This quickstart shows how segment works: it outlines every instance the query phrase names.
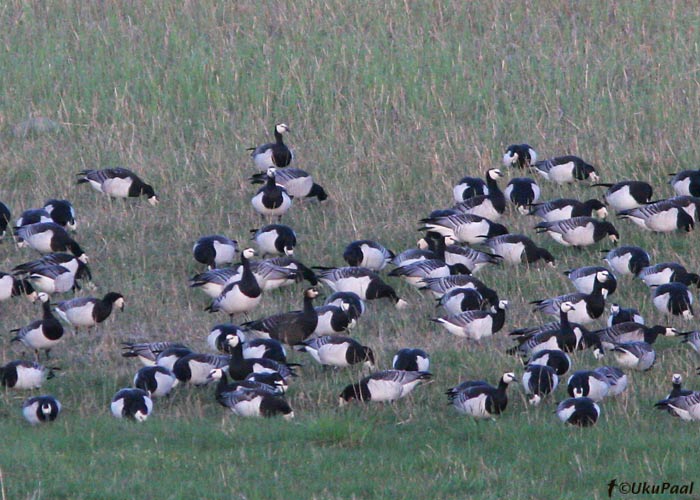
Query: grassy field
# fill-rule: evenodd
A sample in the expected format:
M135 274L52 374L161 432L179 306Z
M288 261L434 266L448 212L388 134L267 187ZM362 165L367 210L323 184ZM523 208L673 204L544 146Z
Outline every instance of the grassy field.
M604 402L600 425L584 430L563 427L552 413L552 401L532 409L518 387L511 389L509 410L496 422L476 423L447 408L443 390L468 377L496 381L503 371L522 371L518 361L506 355L508 330L549 320L531 312L527 302L572 290L561 270L600 262L600 245L577 253L537 236L557 257L558 268L489 268L479 276L511 303L504 332L479 344L459 340L427 320L435 314L433 300L396 281L392 283L412 307L398 312L387 302L372 303L353 335L376 349L383 369L399 347L418 346L430 351L435 381L395 404L337 407L335 398L345 385L360 378L360 371L325 372L295 353L294 360L306 364L288 393L296 421L235 419L213 401L213 388L180 387L168 401L156 401L154 417L142 425L116 420L109 413L109 401L118 388L128 386L138 365L120 357L119 343L128 340L178 340L205 351L208 328L227 319L204 311L206 296L187 288L187 278L201 269L191 257L191 245L201 235L219 233L245 242L249 230L263 224L249 203L256 189L246 181L255 170L245 149L268 141L275 122L286 121L299 167L310 171L331 195L322 205L297 202L284 220L299 234L298 257L310 265L341 265L344 245L357 238L375 239L397 251L416 245L418 218L452 204L451 186L464 175L480 175L499 163L507 144L529 142L542 158L576 153L596 165L605 183L632 177L653 183L656 199L671 195L666 173L698 167L700 129L700 14L692 2L494 2L386 2L382 4L305 0L294 2L103 2L7 3L0 7L0 99L0 198L16 215L53 197L71 199L79 214L77 239L91 257L97 296L113 290L126 296L126 308L90 334L70 335L53 352L61 373L41 389L63 401L65 411L54 425L34 429L21 420L20 405L26 395L8 391L0 396L0 490L2 499L174 498L567 498L607 498L609 481L698 482L697 429L655 411L652 404L669 391L671 373L680 372L695 389L697 356L674 339L660 339L655 369L632 375L627 397ZM155 209L142 200L111 200L75 183L76 171L120 165L133 169L154 186L162 201ZM697 234L644 235L623 220L618 223L623 242L647 248L655 262L678 260L696 271L700 262ZM0 305L0 358L3 364L22 355L8 331L40 317L40 307L15 299ZM649 323L662 322L641 282L622 277L615 301L639 307ZM302 286L266 295L255 317L300 307ZM0 247L0 269L6 270L37 255L6 240ZM20 123L31 117L47 117L61 124L56 133L24 134ZM542 182L543 198L602 194L583 185L557 188ZM513 231L532 233L533 222L512 211L502 221ZM587 351L574 357L577 368L598 364Z

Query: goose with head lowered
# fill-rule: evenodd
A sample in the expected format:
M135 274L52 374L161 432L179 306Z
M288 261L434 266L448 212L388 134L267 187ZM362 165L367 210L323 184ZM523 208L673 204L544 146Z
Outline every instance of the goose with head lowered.
M383 281L378 274L365 268L359 267L349 267L333 268L313 267L318 270L317 274L319 281L327 285L335 292L353 292L363 300L371 300L383 298L388 298L394 301L396 309L402 309L408 306L407 302L399 298L394 289Z
M558 305L560 321L546 324L538 327L523 328L512 331L509 335L517 337L517 345L506 350L507 354L524 356L532 355L544 350L559 350L571 352L580 347L585 331L578 325L572 324L569 320L569 313L574 310L574 306L571 302L565 301Z
M104 321L111 315L112 311L115 307L123 311L125 303L124 298L120 293L112 292L108 292L103 298L87 297L80 297L57 303L55 307L56 313L60 319L74 327L77 333L79 328L84 327L89 329Z
M223 368L229 365L232 356L203 353L190 353L181 357L174 363L171 371L178 381L196 386L202 386L209 383L208 375L214 368Z
M553 267L555 266L555 257L546 249L538 246L528 237L521 234L506 234L487 239L483 244L492 250L494 255L501 257L502 261L511 264L532 264L541 260Z
M607 325L608 327L627 322L632 322L643 325L645 322L644 318L636 308L624 308L614 302L610 307L610 315L608 316Z
M569 378L567 382L567 392L572 397L588 397L597 402L605 398L610 390L610 385L606 377L600 373L593 370L580 370L573 373Z
M524 215L528 215L531 205L538 201L541 193L540 188L534 180L528 177L519 177L511 179L504 190L505 197L517 208L518 212Z
M586 294L579 292L558 296L547 299L531 301L530 303L535 305L535 310L546 314L555 315L560 315L560 305L565 302L569 302L573 305L574 309L568 313L569 319L571 322L583 324L589 323L600 317L603 313L605 308L605 296L603 292L603 285L609 278L609 271L599 271L596 276L592 292L590 294Z
M537 161L537 152L528 144L525 143L521 144L515 144L508 146L503 157L503 165L507 167L516 167L522 169L528 168Z
M682 283L687 286L695 285L700 288L700 275L696 273L688 272L686 268L681 264L673 262L663 262L643 268L638 272L637 277L641 279L647 286L662 285L668 283L677 282Z
M225 369L221 368L216 368L209 373L208 378L211 381L216 381L215 396L217 400L223 406L227 406L219 399L224 393L236 391L240 389L251 390L258 389L270 392L272 394L284 394L286 391L286 386L282 378L278 377L273 380L269 380L270 383L263 382L252 378L246 378L245 380L229 382Z
M315 361L324 366L330 366L343 368L361 363L373 370L375 363L374 351L370 348L361 344L356 340L350 337L339 335L326 335L309 339L294 346L295 350L308 353Z
M158 356L169 349L178 348L193 352L183 344L169 341L158 341L156 342L122 342L122 356L126 358L131 358L136 357L145 366L155 366Z
M48 395L29 397L22 405L22 413L24 418L32 425L55 421L59 414L62 408L61 403L55 397Z
M468 383L463 383L447 391L449 402L460 413L472 416L476 419L494 419L495 416L504 412L508 404L508 400L506 391L509 384L518 382L515 375L512 371L503 374L497 387L493 387L487 383L479 381L472 384Z
M567 399L559 403L555 411L558 417L562 422L579 427L586 427L593 426L597 421L601 413L600 406L590 398L586 397L576 397Z
M267 180L264 186L260 188L251 200L251 203L256 212L263 216L274 217L280 218L292 207L292 199L287 192L285 188L277 184L275 180L276 176L276 169L273 167L267 169Z
M42 319L34 321L23 327L11 330L11 332L16 334L11 342L20 342L35 352L35 360L39 362L39 350L44 350L46 353L46 358L49 359L49 354L51 349L63 339L64 329L59 320L53 315L48 295L44 293L40 293L38 298L42 301L43 315Z
M232 320L235 314L247 313L253 310L260 302L262 295L262 290L251 270L250 259L256 254L253 248L246 248L241 253L241 263L243 271L240 280L227 284L222 290L220 295L205 309L211 312L223 311L228 314Z
M501 224L493 222L487 218L478 215L463 213L424 218L419 221L424 225L419 229L432 232L444 237L448 236L453 238L456 242L473 245L482 243L488 239L499 235L508 234L508 229Z
M246 331L258 336L269 337L289 345L293 345L301 342L313 334L318 322L318 315L313 305L313 301L319 294L314 287L304 290L303 310L278 314L259 320L244 323L241 325Z
M139 369L135 375L133 381L134 387L147 391L151 397L164 397L169 395L171 391L177 384L178 380L172 371L164 367L155 365L156 366L145 366Z
M672 177L669 183L672 187L675 193L679 196L700 196L700 170L683 170L683 171L668 175Z
M84 263L88 263L88 257L77 242L69 236L66 230L61 226L52 222L41 223L33 224L17 228L15 231L19 247L27 246L41 253L45 254L57 252L70 252L78 259Z
M595 284L597 280L598 273L604 271L609 274L608 278L602 285L606 298L614 293L617 289L617 280L614 274L608 268L601 266L585 266L564 271L564 275L567 276L577 290L582 293L588 294L592 293Z
M476 215L486 218L492 221L498 220L505 211L506 207L506 198L504 194L500 189L496 180L504 175L497 169L491 169L487 172L486 181L489 193L485 195L474 196L458 203L451 208L461 213Z
M692 305L694 300L693 295L685 284L677 282L674 282L651 287L652 302L657 310L663 314L668 315L680 316L686 320L693 320L693 310Z
M495 312L483 311L468 311L455 315L435 318L431 318L431 321L441 324L447 331L459 337L468 338L477 341L485 337L489 337L500 330L505 322L505 312L508 306L508 300L501 300L498 305Z
M568 372L572 365L571 359L566 352L558 349L545 349L534 353L526 363L527 366L536 365L545 365L553 368L558 376L561 376Z
M606 187L608 188L604 196L606 202L617 212L637 208L651 202L653 194L653 189L651 185L643 181L627 180L614 183L598 183L591 185L598 187Z
M526 394L530 395L529 403L532 405L538 405L544 397L555 391L559 383L559 379L555 369L547 365L533 364L526 367L522 377L522 384Z
M650 265L650 255L643 248L636 246L622 246L608 251L602 250L601 252L606 254L603 260L609 265L613 272L619 275L628 275L637 276L641 270Z
M624 322L592 332L595 335L599 338L602 344L605 349L611 349L617 344L627 342L645 342L649 344L653 344L659 335L671 337L679 334L675 328L658 325L651 327L632 322Z
M233 261L238 250L238 245L236 241L221 235L210 235L201 237L196 241L193 247L193 255L196 261L206 265L211 269L220 267L223 264L229 264Z
M298 168L288 167L278 169L276 173L276 183L284 187L292 198L314 198L319 202L326 200L328 198L328 194L322 186L314 182L313 177L307 172ZM265 173L261 172L252 176L250 180L252 184L261 184L265 182Z
M39 363L21 360L14 360L0 367L0 386L10 389L21 390L25 390L38 389L43 385L44 381L55 377L54 371L59 368L47 368Z
M453 315L473 310L488 310L492 307L487 299L475 288L460 287L454 288L444 294L441 298L437 299L437 306L442 307L448 314Z
M6 273L0 271L0 302L4 301L16 296L25 295L31 302L35 301L38 295L31 283L25 278L25 279Z
M430 366L430 359L428 353L422 349L416 348L401 348L394 356L392 360L392 368L394 369L410 371L428 371Z
M350 305L345 302L340 305L325 304L315 308L318 318L317 326L313 333L314 336L320 336L324 335L337 334L353 328L358 321L350 311Z
M533 163L531 167L544 178L557 184L562 184L585 180L590 180L595 183L600 179L594 167L579 157L572 155L566 155Z
M627 219L643 229L654 232L665 232L682 231L689 232L694 229L695 223L694 217L684 209L682 204L673 199L668 199L648 204L637 208L619 211L617 215L619 219Z
M293 369L294 364L288 363L283 363L267 358L246 358L244 355L244 346L240 336L232 334L227 337L229 345L230 359L228 367L228 372L233 380L243 380L253 373L277 373L287 382L291 377L296 376Z
M77 174L79 177L77 184L89 183L92 188L111 197L122 198L145 196L150 204L154 206L158 204L159 200L152 186L146 183L137 175L132 171L122 167L97 170L84 170Z
M564 220L576 217L594 217L604 219L608 213L604 204L600 201L596 199L590 199L583 202L576 199L564 198L558 198L544 202L531 204L528 215L536 216L542 219L546 222L552 222Z
M463 201L476 196L489 195L489 189L486 182L481 178L469 176L464 176L453 188L453 196L455 203L460 203ZM488 171L486 175L488 179Z
M227 407L236 415L242 417L272 417L280 414L285 420L290 420L294 418L294 413L287 401L282 395L276 394L264 389L252 389L240 388L232 392L224 392L217 397L217 401L223 406Z
M339 396L340 407L354 400L365 402L390 402L404 397L413 391L420 384L432 379L432 374L428 372L395 370L386 370L376 372L362 379L357 383L346 386Z
M144 422L152 414L153 406L153 401L147 392L141 389L135 388L125 388L118 391L113 397L110 405L110 409L113 416L117 418L126 418L140 422Z
M648 343L643 341L634 341L615 344L611 350L617 362L624 367L640 371L648 371L653 367L656 357L656 353L652 346Z
M535 227L537 233L546 233L555 241L565 246L582 247L592 245L606 237L614 244L619 240L619 234L615 228L611 223L590 217L573 217L575 218L551 222L540 222Z
M291 131L289 126L284 123L277 123L274 128L275 143L268 143L252 148L247 149L252 151L251 156L257 168L264 172L270 167L277 167L281 168L289 166L292 162L294 158L292 150L287 147L283 139L283 134Z
M349 266L358 267L363 267L375 272L380 271L395 257L394 253L378 242L370 240L356 240L347 245L343 253L343 259L347 262Z
M295 232L291 227L281 224L270 224L257 229L252 229L250 233L254 234L251 238L256 244L262 257L282 255L291 256L294 254L294 250L297 244L297 237Z

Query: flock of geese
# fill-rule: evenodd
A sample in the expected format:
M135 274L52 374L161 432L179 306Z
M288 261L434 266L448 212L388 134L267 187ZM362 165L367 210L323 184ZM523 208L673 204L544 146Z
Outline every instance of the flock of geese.
M521 216L535 218L534 233L547 234L556 245L581 249L608 238L616 247L604 255L606 266L588 265L565 272L576 292L531 301L534 310L557 320L510 331L515 344L506 352L523 360L525 367L519 381L514 372L503 373L495 386L484 380L467 380L445 391L450 403L458 412L480 419L493 418L506 410L508 385L520 381L532 405L538 405L555 393L560 379L574 368L569 353L589 348L598 360L610 352L618 365L576 370L567 377L566 388L569 397L555 407L561 421L580 426L594 425L600 416L602 400L624 393L629 382L625 370L649 371L656 361L654 343L658 336L679 336L700 353L700 333L661 325L647 326L636 308L612 304L606 328L594 329L591 325L604 315L607 298L616 291L619 277L632 276L649 286L651 302L664 317L693 318L691 285L700 286L700 277L677 262L652 263L647 251L637 246L616 246L621 235L607 218L609 209L644 230L655 232L686 232L694 229L700 197L700 170L676 173L670 181L676 196L654 202L651 184L628 179L611 184L601 184L596 168L577 156L569 155L538 161L536 151L527 144L510 145L503 156L503 167L536 173L546 181L558 185L588 181L606 189L602 200L560 198L540 201L541 189L533 177L515 177L501 190L502 170L493 167L482 178L465 176L453 188L454 206L429 213L419 220L424 236L416 247L397 254L373 239L349 242L343 254L347 267L307 266L295 257L297 234L280 220L299 200L324 201L329 195L309 173L293 166L294 154L283 141L289 127L282 123L274 126L275 141L252 149L251 157L258 172L249 180L260 187L251 199L252 208L270 223L251 232L254 247L239 249L238 242L222 235L206 235L194 242L193 257L207 269L190 278L190 287L210 297L209 312L228 315L230 322L212 326L207 341L213 352L195 352L184 344L164 341L124 343L123 357L139 359L143 365L135 374L132 387L119 389L109 405L113 416L145 421L153 411L154 399L165 397L179 384L214 385L216 401L239 416L295 416L284 395L299 365L288 361L286 345L326 367L367 366L370 374L339 392L340 405L355 401L395 401L432 378L429 355L424 348L406 347L395 353L391 369L376 371L374 351L347 334L366 312L365 301L388 298L399 310L409 305L381 275L389 264L394 267L385 276L398 278L436 299L445 314L430 319L451 334L477 342L485 341L504 327L509 301L474 275L490 265L519 266L555 265L557 251L536 244L528 235L510 232L502 221L510 206ZM65 340L65 329L92 329L124 306L125 298L118 292L56 301L55 296L80 289L80 282L92 279L88 256L71 234L76 228L75 210L68 200L50 199L41 208L26 210L13 221L9 208L0 202L0 232L4 235L11 223L17 247L31 247L43 257L16 265L9 273L0 273L0 301L23 295L42 302L42 317L13 330L13 341L34 352L35 361L15 360L0 368L2 386L14 390L37 390L54 372L40 363L41 351L48 361L51 350ZM122 167L80 171L77 182L113 198L145 197L152 206L159 202L153 187L130 170ZM303 281L310 282L301 297L301 308L250 321L264 294ZM671 392L655 405L685 420L700 420L700 393L682 388L682 375L673 374ZM57 419L61 402L49 395L29 397L23 404L23 415L32 425ZM323 305L315 305L321 283L332 290Z

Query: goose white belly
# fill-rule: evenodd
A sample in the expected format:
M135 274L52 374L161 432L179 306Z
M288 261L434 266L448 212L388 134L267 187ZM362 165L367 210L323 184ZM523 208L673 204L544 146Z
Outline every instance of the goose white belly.
M348 346L345 344L324 344L318 351L320 362L325 365L329 365L341 367L345 367L349 366L346 357Z
M129 190L132 184L132 179L128 178L112 178L104 181L102 185L102 191L110 196L115 197L125 198L129 196Z
M215 240L213 245L216 254L215 263L218 265L224 263L228 263L232 262L235 256L235 247L231 245L221 243Z
M260 406L262 402L262 397L258 396L250 400L240 401L236 403L232 410L235 414L241 417L256 417L260 415Z
M44 379L44 371L31 367L25 367L20 365L16 367L17 373L17 382L13 389L25 390L39 388L42 386Z
M402 393L402 387L400 383L390 381L370 379L367 384L369 390L373 401L391 401L400 398Z
M496 255L500 255L505 262L512 264L520 264L522 261L522 257L525 246L521 243L501 243L492 248Z
M255 240L262 255L273 254L278 254L279 252L275 246L275 242L278 237L277 231L267 231L255 237Z
M53 238L53 231L49 230L39 233L30 235L25 241L27 245L41 253L51 253L53 250L51 246L51 241Z
M94 326L96 323L93 317L93 311L95 304L91 302L78 307L72 307L65 311L57 308L57 314L63 318L69 323L77 327L87 327Z
M584 226L577 227L563 235L563 239L573 246L585 246L593 244L595 241L593 237L594 231L594 226L590 222Z

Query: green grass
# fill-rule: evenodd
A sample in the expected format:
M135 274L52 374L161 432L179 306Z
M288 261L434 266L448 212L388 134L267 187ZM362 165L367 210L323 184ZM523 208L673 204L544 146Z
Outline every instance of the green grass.
M355 4L303 0L295 2L198 2L176 7L154 2L106 5L80 2L35 5L13 2L1 8L0 89L0 197L16 214L51 197L72 199L80 219L76 238L91 257L97 295L113 289L125 295L127 308L91 334L70 335L53 353L62 372L41 389L59 396L66 410L56 424L35 430L24 423L19 409L26 394L6 393L0 402L2 485L7 498L429 498L606 498L610 479L684 482L700 478L694 443L697 429L654 411L651 404L668 392L671 372L681 372L695 389L696 356L673 339L660 339L657 366L650 373L633 373L628 397L604 403L600 425L586 431L561 427L549 403L530 409L518 388L510 390L511 404L498 422L473 423L446 406L443 390L469 376L495 381L503 371L521 369L504 351L511 345L505 331L547 320L531 312L527 301L572 290L561 270L600 262L599 246L577 253L537 236L558 258L558 268L488 269L479 276L511 302L504 332L479 344L456 340L427 319L435 314L432 300L394 281L412 309L398 313L387 303L374 303L353 334L378 352L380 367L388 367L395 349L414 344L430 351L436 380L395 404L337 409L335 397L359 372L326 373L296 355L306 365L288 393L296 421L243 421L227 414L212 400L213 389L180 388L168 401L157 401L153 418L139 426L111 418L107 406L116 390L129 384L137 365L119 357L122 340L179 340L204 351L207 329L226 318L206 314L204 296L187 288L187 278L200 269L191 258L191 244L201 235L219 232L242 241L262 222L249 205L255 189L245 180L255 171L245 149L269 140L274 122L288 122L299 167L312 172L332 196L323 206L297 203L285 219L299 234L298 256L307 264L340 265L343 246L356 238L376 239L397 251L416 244L418 219L433 209L451 206L451 186L464 175L479 175L499 163L506 145L529 141L543 158L568 153L579 154L598 167L604 182L631 177L652 182L657 199L671 195L666 173L697 167L700 108L698 77L700 15L691 4L582 2L566 6L558 2L472 2ZM155 209L142 200L110 200L73 181L78 170L118 165L134 169L155 186L162 203ZM696 234L650 235L618 221L623 243L644 246L655 261L678 260L696 270L700 261ZM642 284L623 277L615 301L640 307L650 323L662 322ZM39 308L16 299L0 305L0 332L37 319ZM266 295L255 317L300 307L301 287ZM31 117L47 117L61 124L60 133L16 134L17 126ZM6 240L0 247L0 269L5 270L36 256ZM558 188L543 183L543 198L601 194L582 185ZM532 233L532 222L511 212L502 221L513 231ZM0 337L0 362L17 359L22 350ZM576 367L596 366L590 353L578 353Z

